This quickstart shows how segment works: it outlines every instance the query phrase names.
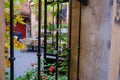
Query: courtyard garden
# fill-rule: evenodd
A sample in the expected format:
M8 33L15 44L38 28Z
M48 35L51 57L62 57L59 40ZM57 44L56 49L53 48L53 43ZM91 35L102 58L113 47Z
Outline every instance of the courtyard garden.
M13 79L18 80L38 80L38 75L40 75L41 79L42 80L55 80L56 76L56 70L58 75L58 80L67 80L68 66L68 44L67 46L68 40L68 31L67 14L67 3L61 4L62 0L60 1L60 5L61 7L59 13L59 24L56 24L57 8L57 3L58 2L54 1L55 2L47 1L52 3L47 6L47 13L41 12L42 16L41 21L41 27L42 25L41 32L41 41L40 48L41 60L40 65L41 63L40 69L40 73L38 73L37 53L38 51L38 30L37 32L38 26L38 20L37 18L39 13L37 9L38 5L38 0L34 0L31 2L24 0L14 0L14 42L14 54L16 59L15 60L15 69L14 67L15 73L14 71L15 78ZM6 80L10 80L10 63L9 59L10 55L10 12L10 4L8 0L5 0L5 6L4 8L6 25L5 26L5 59L6 73L5 71L6 76ZM45 28L43 21L45 14L47 14L46 16L48 16L47 23L46 22L47 27ZM44 1L42 1L42 9L46 9L43 7L45 6ZM35 16L35 21L31 20L33 16ZM46 28L47 32L45 34L45 30ZM23 5L24 9L20 6ZM47 35L46 37L45 39L45 35ZM58 50L55 49L58 48ZM32 12L29 11L31 10ZM32 14L34 15L29 15ZM30 25L31 22L31 27ZM25 33L24 31L25 28ZM57 69L56 67L57 64Z

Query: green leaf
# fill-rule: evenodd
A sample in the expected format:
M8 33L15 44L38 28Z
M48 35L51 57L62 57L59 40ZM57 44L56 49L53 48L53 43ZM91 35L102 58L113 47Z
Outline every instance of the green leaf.
M38 0L33 0L33 1L35 4L38 3Z
M19 2L24 3L26 1L24 0L19 0Z
M10 34L8 33L4 35L7 37L10 37Z
M65 0L60 0L60 2L63 2Z
M53 16L56 16L57 14L57 12L53 12Z
M14 0L15 4L17 1L18 0Z
M58 3L55 1L53 2L52 2L51 6L54 6Z
M9 2L5 2L5 8L9 8L10 7L10 3Z

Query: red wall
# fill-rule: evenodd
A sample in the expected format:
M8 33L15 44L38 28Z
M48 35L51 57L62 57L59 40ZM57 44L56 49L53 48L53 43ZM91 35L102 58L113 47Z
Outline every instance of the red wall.
M14 28L14 32L15 31L21 32L22 36L22 38L26 38L26 25L24 25L19 23L18 22Z

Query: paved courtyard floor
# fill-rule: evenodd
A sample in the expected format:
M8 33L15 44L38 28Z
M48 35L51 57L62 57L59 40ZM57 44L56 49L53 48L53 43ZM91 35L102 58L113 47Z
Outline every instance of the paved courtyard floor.
M27 70L31 68L31 65L29 64L33 63L37 63L37 52L22 52L19 50L15 50L14 55L15 53L15 59L16 57L14 64L14 74L15 78L16 78L24 74ZM41 52L42 52L42 51L41 50ZM9 72L9 69L8 70Z

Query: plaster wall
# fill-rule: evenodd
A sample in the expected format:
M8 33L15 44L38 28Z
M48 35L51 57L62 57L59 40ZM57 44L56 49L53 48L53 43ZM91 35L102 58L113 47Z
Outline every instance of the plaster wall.
M34 13L31 7L31 35L33 38L37 36L35 35L38 34L38 22Z
M4 53L4 32L5 34L4 27L4 7L3 3L4 5L4 0L0 0L0 80L5 80L5 74L4 69L5 71L4 67L5 69L4 62L4 56L5 58Z
M112 27L112 34L111 43L110 58L110 67L109 76L109 80L120 80L120 0L114 0L113 8L113 12Z
M89 0L89 2L88 6L83 6L82 9L82 19L81 36L81 40L80 45L81 43L80 52L80 64L79 62L80 67L80 71L79 79L82 80L108 80L109 65L110 49L111 36L112 20L112 4L111 0ZM73 5L73 9L72 13L73 13L72 19L73 17L72 26L72 45L71 70L71 80L76 80L77 66L77 60L78 52L77 54L78 48L78 35L79 17L79 8L80 3L76 0L72 0Z

